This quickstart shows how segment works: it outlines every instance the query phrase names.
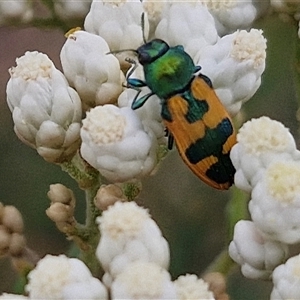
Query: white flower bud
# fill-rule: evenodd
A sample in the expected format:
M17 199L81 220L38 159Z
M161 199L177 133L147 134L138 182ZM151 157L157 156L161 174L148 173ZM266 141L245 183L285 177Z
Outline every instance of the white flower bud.
M266 239L258 229L256 228L254 222L242 220L237 222L234 229L234 236L232 241L229 246L229 254L234 261L241 265L241 271L245 277L255 279L267 279L271 276L273 269L286 259L288 252L287 246L279 242Z
M147 133L144 130L141 122L133 110L127 107L121 108L108 104L96 107L87 113L87 117L83 121L83 126L81 130L81 136L82 140L81 151L82 156L88 163L101 172L102 175L112 182L123 182L135 178L139 178L150 174L156 165L156 152L157 144L155 138L151 132Z
M32 9L30 1L22 0L12 0L10 1L0 1L0 24L5 24L9 22L15 21L17 20L24 23L28 22L32 19L33 15L33 9Z
M158 24L155 33L155 37L165 40L170 46L182 45L187 53L193 57L195 56L197 52L205 46L216 44L218 37L213 18L204 5L197 1L191 2L183 2L173 1L163 10L160 22ZM186 22L181 20L188 20Z
M181 300L198 299L213 300L215 299L213 294L210 290L209 292L209 287L207 283L202 279L200 279L195 275L191 274L187 274L183 276L179 276L174 282L176 289L177 298L175 298Z
M300 299L300 255L287 259L286 263L279 266L275 269L272 276L273 280L273 289L270 298L272 300Z
M265 171L261 173L261 177L253 188L249 205L249 209L251 217L257 228L259 228L268 238L288 244L300 243L300 161L293 161L281 160L272 162Z
M141 24L141 18L143 11L143 7L141 1L137 0L106 0L96 1L94 0L91 5L90 11L85 20L84 27L86 31L99 35L106 40L111 50L134 49L138 48L143 42L143 34ZM146 39L148 35L147 28L149 27L145 24L144 32Z
M63 255L55 256L47 255L39 261L35 269L30 272L28 276L29 282L26 287L26 289L29 294L30 299L76 299L74 298L83 299L96 299L94 300L103 299L103 300L108 299L107 290L100 281L92 276L89 270L83 262L74 258L69 258Z
M82 19L86 16L89 11L90 5L92 1L90 0L81 1L65 0L57 0L53 2L54 6L54 9L56 13L61 19L65 20Z
M144 127L146 131L151 130L155 135L158 140L164 142L165 140L165 127L163 124L161 114L161 101L156 95L152 95L146 102L143 106L135 110L135 112L141 120ZM131 107L133 101L137 95L137 91L133 89L128 88L123 91L120 95L118 99L118 107ZM143 68L140 64L135 71L129 78L135 78L139 79L144 80L144 75ZM138 97L140 98L146 94L150 93L150 89L147 87L143 87Z
M74 30L67 34L67 39L61 50L60 57L64 73L71 86L75 88L81 98L85 110L98 105L102 105L108 103L115 103L119 95L123 89L122 84L124 81L124 76L120 69L119 63L117 59L114 55L108 53L110 50L105 40L99 36L79 30L75 31Z
M242 104L250 99L255 94L261 83L261 76L265 68L266 50L266 40L263 36L261 30L251 29L250 33L243 30L226 36L218 40L216 44L201 49L195 57L195 62L202 67L201 72L210 78L216 93L230 114L234 115L239 112Z
M257 119L253 119L247 122L241 127L237 136L238 143L231 149L230 157L236 170L235 177L235 184L241 189L250 192L252 185L254 185L260 175L259 176L259 171L264 169L275 159L279 159L279 157L286 160L299 159L300 157L299 151L297 151L294 139L287 128L281 123L266 117L262 117Z
M112 300L123 299L133 300L156 299L177 299L174 284L172 283L170 274L163 268L156 264L142 261L136 262L130 264L123 272L118 275L112 284L111 289Z
M81 104L80 99L76 91L69 87L63 74L57 70L47 55L34 51L36 52L26 52L24 56L16 60L17 66L9 70L11 77L7 85L7 99L8 105L13 114L13 118L15 125L15 131L18 137L26 144L36 149L41 156L47 161L52 162L59 163L71 158L79 148L80 140Z
M117 202L106 210L97 220L101 234L100 242L97 248L96 254L104 269L110 276L113 279L135 261L152 262L166 269L169 264L169 249L167 241L163 237L159 228L155 222L151 218L147 210L139 206L134 202Z
M218 0L201 0L201 2L207 6L210 12L214 18L217 30L220 36L230 33L238 29L245 29L249 28L256 17L257 13L256 9L252 1L226 0L222 1Z

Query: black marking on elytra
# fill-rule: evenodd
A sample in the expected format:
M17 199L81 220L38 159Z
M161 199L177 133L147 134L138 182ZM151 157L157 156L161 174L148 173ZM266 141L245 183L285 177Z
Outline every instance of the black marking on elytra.
M185 154L187 158L191 164L196 164L205 158L212 155L216 157L221 157L222 155L223 145L227 140L229 136L233 133L233 128L231 123L229 119L225 118L214 128L206 128L204 137L198 139L195 143L192 144L186 149Z
M169 100L163 100L165 101L161 101L162 108L161 109L161 115L163 119L169 122L172 122L173 120L173 118L168 106L168 105L167 101Z
M183 99L187 100L188 106L188 110L185 116L186 121L191 124L198 121L202 119L205 114L209 111L209 106L206 100L199 99L195 99L190 90L189 90L182 94Z
M234 178L235 170L234 166L233 166L229 156L229 153L225 154L222 154L222 155L218 157L218 161L212 165L210 167L205 173L207 177L219 184L223 184L229 182L231 185L234 181Z

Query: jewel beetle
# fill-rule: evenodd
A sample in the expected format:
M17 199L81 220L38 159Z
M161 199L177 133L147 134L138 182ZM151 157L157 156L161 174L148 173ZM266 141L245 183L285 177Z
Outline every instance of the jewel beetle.
M201 67L195 65L191 57L184 50L182 46L171 47L164 41L157 38L144 44L134 51L137 55L138 61L143 67L145 80L130 78L137 64L133 59L127 59L130 63L135 64L127 77L127 87L139 90L132 104L132 109L139 109L155 93L161 100L161 115L169 135L169 142L174 139L178 150L184 162L197 176L207 184L218 189L227 189L232 185L235 171L229 156L231 148L236 142L236 133L231 118L217 96L209 78L199 72ZM140 88L148 86L151 92L139 98Z

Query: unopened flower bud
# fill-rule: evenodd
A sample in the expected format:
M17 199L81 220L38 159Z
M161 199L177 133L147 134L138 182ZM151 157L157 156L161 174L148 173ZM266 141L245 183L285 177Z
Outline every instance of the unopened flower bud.
M100 1L93 1L91 5L90 11L86 17L84 27L86 31L100 36L105 39L108 44L110 49L114 51L131 48L132 49L136 49L143 43L143 39L141 25L141 16L143 12L143 7L141 1L137 0L124 0L118 1L102 0ZM144 33L147 39L148 33L145 29ZM146 22L145 27L146 29L148 27Z
M74 202L75 201L74 192L63 185L58 183L56 184L54 184L50 185L50 189L47 194L48 198L52 201L50 202L59 202L65 204L69 204Z
M24 249L26 245L26 240L24 236L18 233L12 233L11 236L9 248L9 251L10 255L15 256L13 257L19 256L22 254Z
M46 211L47 216L53 221L56 223L63 222L67 222L73 217L74 209L73 207L57 202L56 202L52 204L51 205Z
M54 65L47 55L34 51L36 52L26 52L25 55L16 60L17 66L10 68L9 72L11 77L7 85L7 99L8 105L12 113L15 126L14 128L17 135L21 141L35 149L47 162L61 163L68 160L73 157L80 145L81 107L81 101L76 91L69 86L65 77Z
M94 200L94 202L97 208L101 210L105 210L111 205L112 205L118 201L126 201L126 199L124 196L122 189L118 186L114 184L110 184L108 185L102 185L99 189Z
M8 250L9 248L11 235L3 225L0 225L0 256L7 254L8 254Z
M62 48L60 56L63 69L66 77L71 86L75 88L79 95L83 103L84 110L88 110L92 107L109 103L115 103L119 95L123 89L122 84L124 81L124 76L120 69L120 66L117 58L112 54L108 54L110 50L105 40L100 36L83 31L77 30L67 34L67 40Z
M8 206L5 206L2 213L3 213L1 220L0 218L0 223L2 223L10 232L21 233L23 232L24 226L23 219L21 214L17 209L16 207L10 205L6 205Z
M226 291L226 280L224 275L218 272L211 272L213 273L208 273L203 276L203 280L208 283L209 287L209 290L212 291L216 300L229 300L229 296Z

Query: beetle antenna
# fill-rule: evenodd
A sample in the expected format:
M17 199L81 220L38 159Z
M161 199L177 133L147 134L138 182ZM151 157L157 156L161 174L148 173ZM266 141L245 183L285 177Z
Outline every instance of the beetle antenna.
M148 43L147 42L145 36L145 13L143 12L141 16L141 20L142 36L144 44Z
M126 58L125 61L131 64L132 66L130 70L128 72L126 76L126 80L131 76L138 66L137 62L135 60L130 58Z
M106 55L111 54L116 54L128 51L131 52L137 53L138 52L134 49L123 49L121 50L114 50L106 53Z

